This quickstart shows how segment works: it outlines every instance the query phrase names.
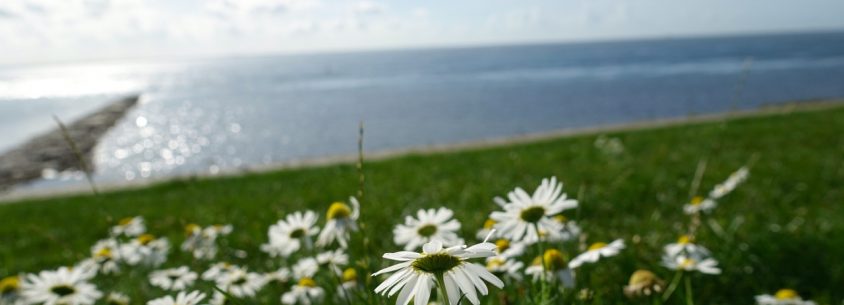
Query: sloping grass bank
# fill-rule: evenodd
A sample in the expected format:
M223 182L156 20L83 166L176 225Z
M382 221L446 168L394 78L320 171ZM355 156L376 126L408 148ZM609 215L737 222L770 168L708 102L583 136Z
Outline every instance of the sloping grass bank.
M690 187L699 161L707 162L699 193L705 193L736 169L752 161L750 180L724 199L708 220L712 222L697 240L711 249L724 272L719 276L697 275L695 293L703 303L751 304L754 294L769 293L786 286L800 291L803 296L827 303L840 303L844 295L844 189L844 107L823 110L774 114L768 116L608 134L620 140L625 150L617 155L595 147L596 135L585 135L505 147L427 155L412 155L365 164L366 185L361 216L372 239L372 255L401 250L392 243L392 227L419 208L450 207L462 223L463 236L469 241L496 205L491 200L519 186L532 191L543 177L556 176L565 183L565 192L581 201L581 208L569 216L578 220L591 241L624 238L629 245L622 255L602 264L592 279L598 293L606 293L603 303L622 303L620 291L630 273L639 268L648 268L669 279L673 272L659 266L662 246L677 239L687 219L681 208L688 200ZM88 256L92 244L105 236L109 227L125 216L144 215L150 232L169 236L174 249L166 267L192 263L192 258L178 250L185 224L233 223L235 230L226 240L231 248L246 250L251 255L243 259L223 252L224 259L260 270L269 258L257 249L266 239L266 228L291 211L310 208L321 213L333 201L344 200L357 192L358 176L354 165L338 165L233 177L175 181L135 190L116 191L94 196L75 196L23 201L0 206L0 276L70 265ZM140 277L113 285L127 292L148 284ZM265 292L267 302L278 303L278 293ZM723 228L723 234L714 234L711 228ZM144 294L130 293L139 299Z

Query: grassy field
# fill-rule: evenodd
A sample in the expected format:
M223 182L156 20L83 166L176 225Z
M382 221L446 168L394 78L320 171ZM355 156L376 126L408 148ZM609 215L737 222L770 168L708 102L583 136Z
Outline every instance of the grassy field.
M752 304L754 295L789 287L822 304L840 304L844 298L844 173L844 107L816 111L800 111L759 117L608 134L621 140L625 151L617 155L603 153L593 145L598 135L584 135L513 146L428 155L412 155L365 164L366 186L361 209L371 253L365 253L362 247L352 247L352 256L374 255L401 250L392 243L391 228L417 209L444 206L454 209L463 226L462 233L469 241L496 205L491 200L519 186L532 191L544 177L556 176L565 183L565 192L578 198L582 206L568 217L577 219L591 241L624 238L629 246L621 255L596 265L591 280L603 304L626 303L620 291L634 270L647 267L668 280L674 272L659 266L662 246L677 239L687 221L681 206L689 200L691 183L699 162L707 162L699 193L704 194L736 169L752 162L750 180L722 200L697 240L712 250L724 272L720 276L694 275L697 304ZM187 264L197 266L188 255L178 250L185 224L232 223L235 229L226 239L228 246L251 253L247 258L238 258L224 250L223 259L266 272L269 257L257 250L266 240L266 228L290 211L312 208L324 218L324 209L333 201L344 200L358 190L358 176L354 165L337 165L232 177L175 181L135 190L116 191L94 196L76 196L32 200L0 205L0 276L29 272L71 264L88 256L91 244L106 236L108 228L122 217L144 215L150 232L167 236L175 246L165 267ZM163 294L149 287L145 277L135 274L118 281L100 281L104 291L114 287L140 300ZM278 291L263 289L261 303L278 303Z

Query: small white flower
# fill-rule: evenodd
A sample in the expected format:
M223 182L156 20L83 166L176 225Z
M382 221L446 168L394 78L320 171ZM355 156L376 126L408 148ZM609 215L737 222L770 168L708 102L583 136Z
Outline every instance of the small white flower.
M477 240L483 240L488 236L490 236L491 231L492 233L493 228L496 223L495 221L491 219L487 219L484 223L481 229L477 231L476 236ZM497 236L494 235L490 237L496 238ZM495 197L497 198L495 199L501 199L499 198Z
M625 246L623 239L618 239L608 244L600 242L592 244L587 250L586 252L582 253L570 261L569 267L573 269L577 268L584 263L593 263L598 261L602 257L608 257L617 255Z
M330 267L335 273L340 274L342 271L340 267L347 265L349 263L349 259L348 255L344 253L342 249L338 249L334 251L329 251L318 254L316 258L317 262L321 265L326 265Z
M129 305L130 301L130 299L127 295L117 292L112 292L107 295L106 300L107 305Z
M21 297L20 292L20 287L21 277L16 275L17 276L10 276L0 279L0 304L5 305L26 305L25 300Z
M111 228L111 234L114 236L137 237L146 232L146 228L143 217L137 216L136 217L126 218L121 219L116 226Z
M277 270L266 274L265 275L267 281L275 281L280 283L284 283L288 282L291 278L292 275L291 270L285 267L282 267Z
M305 277L307 278L302 278L287 292L282 295L281 300L282 304L291 305L296 304L309 305L320 302L324 295L324 291L321 287L317 286L315 280Z
M225 262L219 262L214 264L201 275L201 279L208 281L217 281L217 279L224 276L229 273L238 267Z
M32 274L27 275L20 285L21 294L28 304L59 305L90 305L95 303L98 298L102 297L102 293L92 284L87 281L89 275L82 270L77 268L71 269L66 267L62 267L54 271L41 271L38 275Z
M691 257L706 257L710 255L709 250L702 246L696 244L692 242L692 237L687 235L683 235L679 237L677 242L669 244L664 247L665 254L671 257L676 257L680 255L683 255Z
M274 257L279 256L287 257L302 248L304 243L305 248L310 248L311 237L318 234L319 230L316 226L317 218L316 214L312 211L296 212L288 215L284 220L280 220L269 228L268 232L269 238L269 242L261 246L262 251L266 252Z
M549 282L558 281L564 288L573 288L575 284L574 275L573 271L566 263L562 253L558 250L554 249L547 249L541 257L536 257L531 265L525 269L525 273L532 276L533 280L536 281L543 280Z
M662 264L666 267L673 270L696 271L706 274L720 274L721 270L717 266L717 261L712 258L702 258L690 257L682 255L674 257L664 256Z
M523 277L522 276L521 271L525 264L514 259L502 256L494 256L486 259L486 269L496 276L503 278L509 278L517 281L521 281Z
M206 295L198 291L194 291L189 293L183 291L178 293L175 299L171 296L167 296L149 301L145 304L150 305L196 305L204 299Z
M100 267L100 271L104 274L115 274L120 272L119 263L121 259L119 243L114 239L108 238L110 239L99 240L91 249L91 254L93 258Z
M142 264L155 267L160 265L165 262L170 248L170 244L166 238L156 238L150 234L143 234L129 242L120 245L120 255L127 264L132 265Z
M350 232L359 230L356 221L358 220L360 207L356 197L350 197L349 201L352 207L342 202L336 202L331 204L326 214L326 222L325 226L321 231L315 244L320 247L324 247L329 245L336 240L341 248L347 248Z
M495 241L496 249L497 256L508 258L513 258L521 256L527 249L528 245L520 242L512 242L506 239L499 239Z
M552 217L568 209L576 208L578 204L576 200L567 199L566 194L562 192L563 184L557 182L556 178L543 179L541 185L530 195L520 187L508 193L508 202L502 206L505 211L496 211L491 214L491 218L496 221L495 228L500 235L514 241L522 241L528 243L533 243L538 241L543 234L546 239L555 239L564 230L564 225L556 221ZM497 203L503 202L503 199L496 199Z
M407 305L412 299L417 304L428 304L431 290L435 287L435 281L437 277L442 277L444 287L451 304L456 304L463 295L473 304L478 305L480 301L477 294L485 295L489 293L484 281L488 282L497 287L503 287L503 282L481 265L469 262L468 259L490 257L495 255L495 244L485 242L469 247L462 245L445 248L440 240L434 240L423 245L423 252L419 253L406 251L384 254L383 258L401 262L376 272L373 276L386 273L395 272L374 289L376 293L390 296L399 292L396 305Z
M705 198L698 196L692 198L692 200L687 204L685 204L683 208L685 213L689 215L696 214L702 212L707 212L707 213L711 211L717 207L717 202L709 198Z
M184 266L180 267L155 271L150 274L150 283L154 286L167 290L181 291L193 285L198 276L195 272L190 271L188 267Z
M264 287L268 280L267 276L253 272L249 272L245 267L232 267L226 272L221 274L215 281L217 287L238 298L253 297L260 289Z
M815 305L815 302L808 300L803 300L797 293L797 292L791 289L781 289L774 294L776 295L759 295L755 297L755 299L758 305Z
M292 268L293 274L296 279L307 278L312 278L316 274L319 269L319 265L316 259L312 258L303 258L298 261Z
M181 247L182 251L191 252L195 259L212 259L216 256L218 249L216 242L216 239L220 236L231 234L232 229L232 225L214 225L203 228L195 224L188 224L185 229L187 236L186 240L182 243Z
M742 167L730 175L727 180L720 184L716 185L713 189L709 194L710 198L717 200L731 192L739 185L747 179L749 175L749 171L746 167Z
M449 246L454 245L463 244L463 240L455 233L460 229L460 224L456 219L452 219L453 215L453 211L443 207L438 209L418 210L416 218L409 216L405 217L405 223L397 225L393 230L394 242L399 245L403 245L405 250L409 251L417 249L420 246L434 240L438 240L442 243Z

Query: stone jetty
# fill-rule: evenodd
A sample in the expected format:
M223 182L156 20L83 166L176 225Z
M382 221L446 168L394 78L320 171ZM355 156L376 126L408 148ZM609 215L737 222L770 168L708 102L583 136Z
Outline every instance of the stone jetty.
M7 190L16 185L39 179L45 169L50 169L60 172L67 170L84 170L79 162L77 154L65 138L65 134L58 125L52 130L44 134L34 137L27 142L0 155L0 192ZM135 95L120 99L78 120L66 125L66 131L73 144L89 170L93 171L92 152L102 136L138 102L139 96Z

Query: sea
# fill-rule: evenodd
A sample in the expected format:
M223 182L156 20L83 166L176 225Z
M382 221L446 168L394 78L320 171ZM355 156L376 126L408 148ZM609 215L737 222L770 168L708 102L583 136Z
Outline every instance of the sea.
M95 179L98 183L122 183L194 175L212 175L266 167L284 163L356 153L359 123L365 123L365 151L374 152L502 138L576 128L592 127L723 112L801 100L844 97L844 32L826 32L692 38L673 38L625 41L496 46L191 59L155 59L54 64L0 66L0 151L8 150L36 135L54 129L53 114L68 123L125 95L141 94L141 102L103 138L94 153ZM45 189L75 187L86 184L80 173L44 169L43 178L21 189Z

